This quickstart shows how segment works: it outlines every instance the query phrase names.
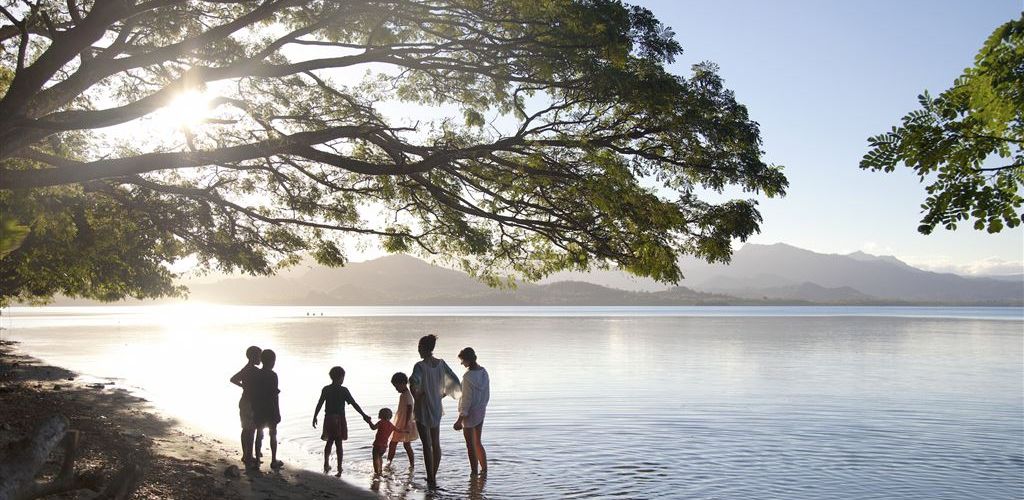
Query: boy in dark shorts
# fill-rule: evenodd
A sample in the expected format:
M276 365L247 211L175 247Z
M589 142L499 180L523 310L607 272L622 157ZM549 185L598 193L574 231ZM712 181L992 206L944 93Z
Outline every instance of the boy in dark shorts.
M316 428L320 411L326 404L324 422L321 439L326 441L324 452L324 473L328 473L330 469L329 460L332 446L336 444L337 454L337 465L338 469L336 475L340 477L342 468L343 450L342 442L348 438L347 423L345 416L345 403L350 404L362 417L370 425L371 419L354 400L349 390L342 385L345 375L344 369L339 366L334 366L328 371L332 382L323 388L315 410L312 425Z
M246 350L247 364L229 379L231 383L241 387L243 391L239 401L239 415L242 428L240 438L243 452L242 461L247 467L255 465L255 460L253 452L254 440L254 435L256 427L254 419L251 400L253 390L251 382L253 375L259 371L258 365L260 364L262 350L256 346L251 346Z
M282 467L284 463L277 459L277 425L281 420L279 403L278 375L273 370L276 363L276 355L273 350L268 349L261 352L262 367L252 378L253 391L252 403L254 420L257 429L269 428L270 445L272 457L271 468L276 469Z

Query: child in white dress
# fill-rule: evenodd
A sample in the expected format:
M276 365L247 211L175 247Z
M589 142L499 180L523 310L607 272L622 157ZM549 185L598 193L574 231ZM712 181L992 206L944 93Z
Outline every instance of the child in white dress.
M388 454L388 464L390 465L395 456L398 443L402 443L408 455L410 468L414 467L414 455L411 443L419 438L413 413L414 400L408 388L408 378L404 373L398 372L393 375L391 382L396 391L400 393L400 397L395 416L395 427L390 444Z

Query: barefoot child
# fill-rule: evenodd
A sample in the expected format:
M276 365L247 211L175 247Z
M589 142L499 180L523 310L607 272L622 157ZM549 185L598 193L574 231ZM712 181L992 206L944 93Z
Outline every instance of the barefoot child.
M372 449L372 458L375 475L380 475L382 472L382 465L383 457L388 448L388 442L395 427L390 421L393 412L388 408L382 408L379 412L378 416L379 420L376 424L372 423L370 425L371 429L376 429L376 434Z
M243 391L238 404L241 427L242 462L248 467L255 465L255 461L253 452L255 427L251 400L253 390L251 382L253 375L259 371L260 358L262 350L256 346L251 346L246 350L247 364L229 379L231 383L242 388Z
M337 455L337 476L341 475L343 455L343 447L342 442L348 438L347 423L345 416L345 403L350 404L363 418L367 424L371 424L371 419L354 400L349 390L342 385L345 377L345 370L338 365L328 370L331 383L323 388L315 410L312 425L316 428L320 411L326 404L325 417L321 438L326 442L324 450L324 473L328 473L330 469L329 461L332 445L336 445Z
M253 377L254 392L252 401L254 421L258 430L265 428L269 429L270 446L272 455L271 468L278 469L284 465L277 457L277 425L281 420L279 402L278 376L273 370L276 363L276 355L273 350L268 349L261 352L262 367Z
M408 388L408 378L404 373L398 372L393 375L391 382L400 396L394 423L395 429L393 433L388 452L388 463L390 464L395 456L398 443L403 443L409 460L410 468L414 467L414 455L411 442L419 439L413 414L414 400Z

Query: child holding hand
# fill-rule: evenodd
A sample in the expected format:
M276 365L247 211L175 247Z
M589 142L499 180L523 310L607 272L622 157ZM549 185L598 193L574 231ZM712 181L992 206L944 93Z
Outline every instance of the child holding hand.
M379 412L378 417L379 419L377 423L370 423L370 428L377 430L372 449L372 458L375 475L380 475L382 472L382 465L383 457L388 448L388 443L393 431L396 427L389 421L392 417L392 411L388 408L382 408Z
M395 429L393 433L388 453L388 459L389 465L394 458L398 444L402 443L409 459L410 468L414 467L414 455L411 442L419 439L413 412L414 400L408 387L408 378L404 373L398 372L393 375L391 382L400 396L394 423Z
M332 445L336 445L337 455L337 476L341 475L343 455L343 441L348 439L347 422L345 416L345 403L349 404L361 415L367 424L371 424L371 419L354 400L348 389L342 385L345 375L345 370L338 365L329 370L331 384L324 386L317 404L312 422L313 427L317 428L319 411L326 405L325 416L321 439L326 441L324 452L324 473L328 473L331 469L329 462Z

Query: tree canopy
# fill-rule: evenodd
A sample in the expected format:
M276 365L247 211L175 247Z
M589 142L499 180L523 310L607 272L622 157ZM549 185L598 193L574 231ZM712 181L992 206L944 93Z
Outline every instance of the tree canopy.
M761 219L753 198L713 203L700 195L734 186L748 193L783 196L787 183L780 167L763 162L758 127L709 63L697 64L686 78L665 70L682 49L650 11L611 0L187 1L183 0L25 1L0 0L5 23L0 26L0 209L11 226L30 229L0 262L0 300L42 298L58 293L108 300L181 294L166 264L194 255L203 267L265 275L308 254L329 266L345 263L345 237L377 238L386 250L449 258L489 281L505 273L533 280L555 271L616 265L632 273L673 283L682 277L676 262L682 253L722 262L731 256L731 244L758 231ZM183 102L185 95L203 101L199 114Z
M1021 18L1002 25L994 31L976 56L974 66L966 69L950 89L933 98L927 91L918 97L921 107L903 117L902 124L885 133L869 138L871 149L862 159L860 168L892 172L900 163L915 170L923 182L929 182L919 232L929 234L939 225L953 231L963 221L972 221L975 229L996 233L1007 227L1021 225L1022 215L1019 211L1024 203L1021 193L1024 182L1024 13Z

